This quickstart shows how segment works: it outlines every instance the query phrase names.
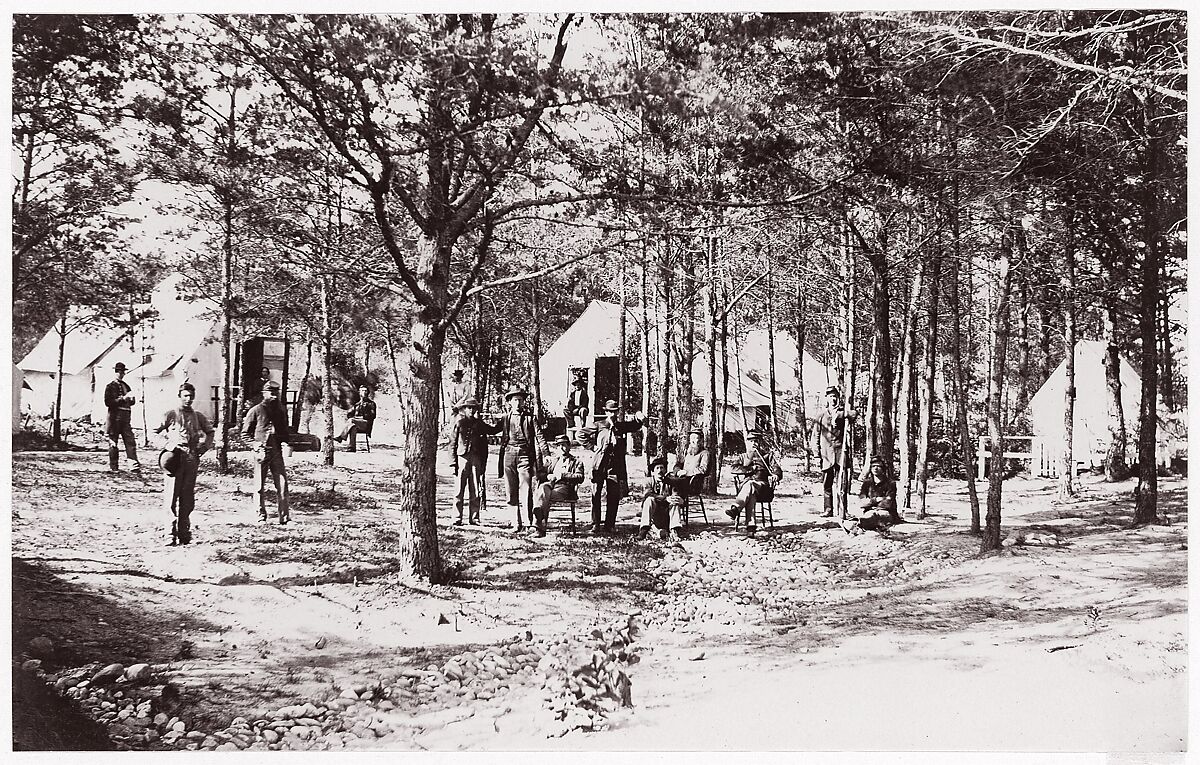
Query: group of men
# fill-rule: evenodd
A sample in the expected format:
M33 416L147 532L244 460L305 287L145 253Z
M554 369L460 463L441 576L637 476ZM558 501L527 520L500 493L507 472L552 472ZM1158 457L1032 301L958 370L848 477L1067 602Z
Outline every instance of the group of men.
M545 537L549 512L556 502L577 502L579 485L588 477L594 486L591 497L591 533L614 534L619 503L626 495L637 494L641 507L637 539L646 539L654 527L665 540L678 541L683 524L683 507L700 492L713 464L699 428L689 430L686 448L676 458L673 469L662 456L650 462L647 479L637 492L630 490L626 460L628 436L646 426L644 415L622 418L616 401L605 402L603 419L589 426L586 387L578 379L568 409L570 432L593 452L587 464L572 452L575 442L565 433L547 444L533 415L526 408L527 393L515 386L504 395L507 411L495 422L484 421L477 398L467 395L453 406L456 417L450 436L450 451L457 482L455 525L469 524L480 525L489 436L499 436L498 475L505 480L513 530L521 533L528 526L540 537ZM193 408L196 388L185 382L178 389L178 404L166 412L154 431L165 438L159 461L164 471L164 504L171 510L171 545L190 543L195 484L201 456L213 446L214 428L206 416ZM260 520L267 521L266 490L268 476L275 487L278 523L286 524L290 517L285 457L290 457L292 433L279 394L280 385L264 374L260 400L246 412L239 432L253 443L255 496ZM734 463L736 494L726 514L735 522L745 515L747 533L755 534L757 505L771 501L784 472L757 430L746 431L746 452ZM837 387L826 390L826 406L814 421L813 446L823 473L824 516L833 515L835 481L844 467L845 427L854 421L854 413L843 408ZM126 365L115 364L115 378L105 389L110 472L119 470L119 438L133 469L140 469L131 424L131 408L136 400L124 378ZM860 491L863 514L857 522L866 529L897 522L895 487L882 460L874 460ZM336 440L349 440L349 450L354 452L357 433L370 434L377 410L366 386L360 386L346 426Z
M212 448L215 432L208 417L193 407L196 391L192 383L184 382L177 390L178 403L164 413L154 432L164 438L158 462L164 473L164 505L172 513L170 546L191 543L191 518L195 503L195 488L201 456ZM285 524L290 520L289 492L285 461L292 453L292 433L284 407L279 398L280 387L265 368L256 402L244 415L239 432L251 442L254 468L254 495L260 521L267 521L266 490L268 477L275 487L278 523ZM131 408L137 399L124 379L128 367L119 361L114 367L115 379L106 386L104 397L108 412L106 424L110 472L119 471L119 439L123 440L131 470L140 470L131 423ZM358 388L358 399L349 412L347 425L336 440L350 439L349 451L355 451L355 436L361 432L369 436L376 416L376 406L365 385Z

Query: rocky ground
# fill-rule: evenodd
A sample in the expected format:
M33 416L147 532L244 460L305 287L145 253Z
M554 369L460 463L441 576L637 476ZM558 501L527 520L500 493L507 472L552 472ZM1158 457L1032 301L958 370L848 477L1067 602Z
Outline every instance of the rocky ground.
M230 477L205 464L199 484L194 545L167 548L156 476L107 475L97 453L16 453L13 466L13 649L18 672L70 706L17 724L14 746L55 749L53 730L96 720L108 735L70 748L235 750L760 749L985 749L1180 750L1186 742L1186 483L1165 479L1161 495L1169 524L1129 530L1129 484L1110 486L1091 479L1079 501L1056 505L1048 482L1015 479L1006 483L1006 551L979 559L960 481L934 482L928 520L877 533L849 534L812 513L818 504L793 465L773 509L777 524L751 537L731 532L720 500L708 500L709 526L695 518L683 545L632 542L637 508L623 504L618 537L571 535L559 511L545 540L507 532L494 478L484 527L453 527L449 475L439 476L441 541L451 580L435 587L398 577L390 473L400 454L383 446L370 454L338 454L338 467L322 467L313 453L293 458L293 524L258 524L246 492L250 466L238 455ZM1000 709L1001 726L969 709ZM1091 699L1084 714L1073 693Z

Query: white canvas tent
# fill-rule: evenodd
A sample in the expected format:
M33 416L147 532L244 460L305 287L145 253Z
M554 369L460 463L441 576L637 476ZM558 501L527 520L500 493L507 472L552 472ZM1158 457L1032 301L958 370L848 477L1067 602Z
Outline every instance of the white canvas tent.
M107 372L102 369L105 358L121 341L123 330L105 326L86 326L68 332L63 350L62 379L62 416L67 419L81 419L91 413L94 391L97 386L102 390L111 372L111 363ZM49 417L52 413L56 396L60 337L56 328L51 328L18 365L30 387L27 396L32 412ZM77 320L80 314L73 310L68 313L68 325Z
M12 412L11 431L16 432L20 430L22 426L23 406L24 373L14 363L12 366Z
M543 354L540 361L542 396L553 413L558 414L565 408L574 369L588 370L589 394L594 412L604 402L598 402L595 393L597 374L597 359L617 357L620 340L620 305L596 300L590 302L578 319ZM727 398L724 402L726 430L730 432L741 430L744 422L754 423L757 407L770 407L769 374L769 345L766 330L751 330L740 343L727 342L730 381ZM795 345L781 333L776 336L776 397L780 407L781 425L788 421L798 385ZM829 379L827 369L806 351L804 357L804 373L806 405L810 414L816 412ZM693 393L703 402L708 398L708 369L706 357L699 355L693 365ZM630 350L638 348L638 338L642 332L640 308L626 308L627 346ZM722 397L721 372L718 368L718 397ZM741 386L737 383L739 358L741 367Z
M1085 466L1100 466L1110 442L1108 405L1103 362L1105 342L1086 340L1076 343L1075 354L1076 393L1073 428L1074 454ZM1045 447L1056 453L1062 450L1065 439L1064 416L1064 395L1066 384L1065 359L1031 399L1029 405L1033 435L1041 440ZM1137 427L1141 396L1141 379L1126 358L1120 357L1121 395L1129 443L1128 459L1136 460Z

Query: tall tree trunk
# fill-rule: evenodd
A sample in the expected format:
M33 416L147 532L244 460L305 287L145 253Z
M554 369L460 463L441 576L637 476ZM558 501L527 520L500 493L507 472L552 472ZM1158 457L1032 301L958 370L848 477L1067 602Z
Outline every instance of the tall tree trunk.
M652 373L650 354L650 341L651 327L648 308L649 292L647 268L648 268L648 257L646 241L643 237L642 248L642 256L640 272L640 300L641 314L640 351L642 411L649 416L651 409L651 397ZM648 433L643 432L643 444Z
M1025 413L1025 408L1030 396L1032 381L1030 331L1030 291L1027 279L1022 279L1018 291L1019 302L1018 309L1018 357L1017 366L1018 386L1015 405L1012 413L1014 425Z
M935 383L938 357L939 323L939 298L941 290L941 251L935 253L931 266L926 320L927 334L918 395L920 410L918 448L915 473L917 485L917 519L924 520L927 514L927 498L929 467L929 447L932 434L932 426L935 403Z
M903 342L900 366L900 384L897 411L899 442L899 458L898 503L901 510L912 508L912 495L916 455L916 430L913 416L915 409L914 402L916 386L917 324L918 309L927 264L922 263L914 276L907 308L905 324L907 328Z
M769 384L771 407L771 443L777 447L778 443L778 401L777 397L774 313L774 293L772 276L774 265L770 262L768 253L767 298L766 302L768 326Z
M1110 308L1105 310L1103 322L1106 345L1103 363L1105 374L1105 385L1107 394L1109 437L1109 445L1105 461L1105 475L1107 481L1116 482L1125 480L1129 473L1127 454L1128 437L1123 402L1122 380L1120 374L1120 348L1117 341L1115 327L1115 312Z
M1138 428L1138 482L1134 524L1157 523L1157 433L1158 419L1157 398L1159 365L1156 332L1158 327L1160 256L1161 243L1159 223L1158 200L1160 193L1159 165L1162 139L1157 132L1160 128L1154 122L1155 109L1154 96L1146 95L1143 128L1147 143L1144 175L1141 194L1142 240L1145 244L1144 257L1141 265L1142 279L1139 307L1139 331L1141 343L1141 400Z
M401 386L401 381L397 359L397 352L394 337L392 330L390 318L383 322L385 333L385 340L397 394L398 396ZM486 400L483 398L478 398L481 402Z
M893 424L894 401L893 394L894 378L892 361L889 267L887 260L887 246L882 246L868 255L873 274L873 354L872 389L875 402L874 410L878 413L877 420L873 419L870 428L874 434L873 454L881 458L888 467L888 473L891 474L895 449L895 432ZM886 242L886 233L880 232L881 244Z
M670 234L664 236L662 258L659 264L659 296L661 303L660 318L656 323L660 330L662 339L659 354L661 369L659 409L659 420L657 424L658 448L658 456L665 457L667 453L667 443L671 406L671 361L675 343L673 330L674 320L673 292L674 282L670 256Z
M59 322L58 329L59 339L56 370L56 390L51 429L52 439L57 442L61 440L62 432L62 408L63 386L63 372L67 331L67 321L69 306L64 304L62 315Z
M622 412L626 411L628 378L627 341L627 309L625 259L622 256L618 266L620 308L619 313L618 364L618 393L617 402Z
M961 260L957 204L951 223L954 252L950 273L952 281L950 302L953 340L951 347L956 397L956 418L962 466L967 483L971 512L971 532L977 534L981 532L980 504L976 482L976 460L968 420L969 392L972 386L970 363L964 360L962 322ZM968 332L967 343L971 339Z
M877 426L880 416L876 392L877 388L876 382L878 375L877 339L873 334L868 364L868 377L871 383L868 387L866 412L867 424L865 431L864 458L859 471L859 479L864 481L870 470L870 462L877 453L878 430Z
M807 393L804 378L804 362L807 319L803 285L801 281L797 279L796 288L796 309L795 328L797 361L796 366L797 387L796 404L797 419L800 430L800 440L804 454L806 474L812 471L812 456L809 447L809 433L807 425L806 398Z
M705 340L708 369L708 393L705 411L706 434L705 445L711 455L717 454L718 438L718 408L716 374L716 359L717 326L715 261L716 257L716 237L706 237L706 272L707 276L705 289L706 305ZM719 476L719 469L710 469L704 485L705 493L716 494Z
M679 307L681 318L680 336L673 356L676 365L675 374L676 407L678 416L675 428L681 442L677 448L682 449L687 432L695 425L694 398L694 384L692 372L692 365L695 358L695 317L696 287L694 255L689 247L682 250L683 262L683 281L676 290L678 298L682 303Z
M1000 253L997 278L996 305L993 314L994 337L992 346L989 393L987 408L989 437L991 444L991 458L988 473L988 489L986 522L981 541L981 553L999 550L1001 545L1002 484L1005 472L1004 449L1004 427L1002 407L1007 350L1011 326L1010 296L1012 283L1011 252L1019 247L1015 238L1024 234L1017 230L1017 224L1010 224L1005 243Z
M856 277L852 249L850 245L848 228L843 227L842 237L843 259L843 276L846 286L844 312L844 336L845 340L842 378L844 399L843 414L847 416L842 439L842 465L839 470L838 481L838 500L840 519L845 520L848 516L848 497L853 458L853 426L848 416L852 413L855 390L855 326L854 317L856 290Z
M1052 348L1051 303L1051 286L1047 284L1042 288L1038 302L1039 322L1039 360L1035 388L1040 390L1053 371L1054 367L1052 361Z
M1061 301L1064 326L1066 383L1064 389L1064 438L1058 495L1059 501L1066 501L1075 495L1074 477L1075 469L1074 440L1074 421L1077 392L1076 386L1075 349L1077 341L1075 298L1077 290L1075 268L1074 216L1069 211L1066 217L1067 235L1067 244L1064 255L1064 267L1061 281L1062 291Z
M537 293L536 282L530 286L533 325L530 349L531 389L533 394L535 419L541 425L544 421L544 414L542 406L542 394L540 376L540 364L541 314L539 298ZM618 398L620 393L618 389Z
M1171 413L1177 410L1174 380L1175 373L1174 355L1171 332L1171 326L1169 314L1170 308L1170 297L1165 290L1166 275L1165 266L1166 258L1160 258L1163 263L1163 268L1160 272L1160 290L1162 294L1159 304L1159 315L1161 322L1159 337L1161 342L1160 355L1161 366L1160 375L1160 389L1164 407Z
M324 380L323 410L325 418L325 426L322 453L323 464L331 467L334 463L334 439L335 431L333 411L334 409L333 364L332 280L332 276L323 273L321 278L322 322L321 333L322 363L325 371Z

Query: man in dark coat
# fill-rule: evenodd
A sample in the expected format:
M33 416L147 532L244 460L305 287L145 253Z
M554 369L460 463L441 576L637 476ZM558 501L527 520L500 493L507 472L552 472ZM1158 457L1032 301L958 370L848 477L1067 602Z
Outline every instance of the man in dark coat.
M828 386L825 395L825 408L820 412L815 420L811 438L813 451L817 452L823 477L823 517L832 517L834 508L834 490L839 470L851 470L849 454L843 459L842 448L847 420L852 424L855 418L855 412L846 413L842 408L840 390L835 386Z
M458 480L456 503L458 515L455 525L463 525L463 513L464 495L468 495L469 509L468 522L472 525L480 525L480 499L483 493L483 484L488 451L487 436L501 433L502 425L487 423L478 417L479 403L474 396L468 396L453 407L457 415L451 432L449 444L454 472Z
M735 473L745 476L727 514L732 519L736 521L742 512L746 513L746 530L748 534L754 534L756 530L755 508L758 502L768 502L773 499L776 486L783 476L782 468L770 450L762 441L762 434L754 430L745 432L746 452L734 466Z
M595 451L591 467L591 476L595 487L592 496L592 525L591 530L592 534L613 533L615 528L617 508L628 487L628 480L626 460L628 434L636 431L644 426L646 420L638 415L626 422L618 418L619 408L616 401L608 400L604 408L607 416L599 425L595 441ZM601 494L606 495L605 511L603 523L601 519Z
M650 476L642 488L641 499L641 514L638 531L636 537L638 541L645 540L649 534L652 526L657 527L660 531L660 536L672 542L680 542L681 524L682 491L686 491L688 480L687 476L667 475L667 460L659 456L650 462Z
M291 456L290 433L285 412L278 399L279 384L271 380L264 387L262 401L247 412L242 425L243 436L254 440L253 454L255 462L254 481L259 520L266 521L265 490L267 474L271 474L277 495L278 522L285 525L289 519L288 486L284 456Z
M131 408L137 399L131 394L131 388L124 380L126 365L122 362L117 362L114 367L116 378L105 386L104 401L107 408L106 435L108 442L109 472L119 472L119 455L118 437L123 440L126 454L132 470L139 471L140 467L136 447L136 442L132 428Z
M536 536L543 538L546 534L546 527L551 505L557 501L575 501L577 497L577 487L584 479L584 469L583 462L571 453L572 441L565 435L560 435L553 441L559 452L549 460L541 474L541 479L534 494L534 501L537 524Z
M375 402L371 399L368 387L364 384L358 387L358 401L352 406L347 415L347 423L342 432L334 439L339 442L349 439L348 452L356 452L356 435L361 432L369 438L372 432L373 424L377 414L377 407Z
M897 487L895 482L890 476L884 461L879 457L873 457L871 461L871 471L860 485L861 513L857 522L848 520L847 524L857 523L859 527L868 530L879 530L902 521L898 514L896 502Z
M587 421L590 410L590 402L587 390L587 381L581 377L577 377L572 384L572 389L568 398L565 414L568 428L575 433L580 429L587 426Z
M514 531L521 532L525 529L524 518L527 517L531 526L535 523L532 499L535 467L547 450L533 416L524 412L524 404L527 394L523 389L513 386L504 396L510 410L500 419L499 475L507 480L508 504L515 512ZM522 514L522 504L526 512Z
M194 386L186 382L178 387L179 405L165 413L161 424L155 429L155 433L165 433L164 451L159 463L164 463L164 503L173 516L170 545L188 544L191 540L190 516L195 504L195 488L200 458L213 444L214 428L206 417L192 408L195 392Z

